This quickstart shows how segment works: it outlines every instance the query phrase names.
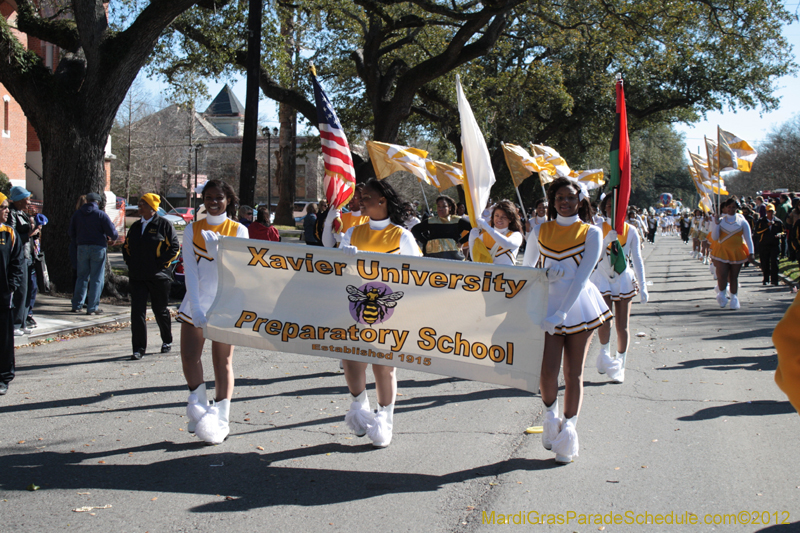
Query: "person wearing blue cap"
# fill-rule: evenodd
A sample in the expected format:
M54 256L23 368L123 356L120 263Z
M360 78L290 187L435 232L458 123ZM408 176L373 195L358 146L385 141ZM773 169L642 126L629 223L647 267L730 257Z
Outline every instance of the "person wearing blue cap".
M39 213L34 216L31 221L37 234L31 238L30 243L31 248L32 264L30 268L30 273L28 295L26 326L30 329L38 327L33 315L33 311L38 293L41 289L49 293L49 279L47 275L47 270L44 258L44 253L41 247L41 228L49 222L48 218L42 213Z
M15 291L12 301L14 309L12 313L14 328L14 336L21 336L32 332L26 324L30 294L30 274L33 264L31 239L39 235L39 229L34 227L27 213L31 192L20 186L15 186L11 188L9 197L10 211L8 218L8 225L16 231L19 237L23 256L23 279Z
M104 284L106 256L108 240L115 241L118 237L118 233L113 223L106 213L98 207L102 199L98 193L88 193L86 197L87 203L82 206L73 214L69 229L69 237L77 245L77 278L72 300L72 312L79 312L85 304L88 314L102 314L103 310L98 307Z

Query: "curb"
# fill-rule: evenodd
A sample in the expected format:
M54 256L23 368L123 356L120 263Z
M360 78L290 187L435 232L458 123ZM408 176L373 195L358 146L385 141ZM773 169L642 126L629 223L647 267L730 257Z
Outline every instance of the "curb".
M55 330L51 330L38 333L33 333L27 336L28 343L44 338L53 337L66 334L75 331L92 327L107 325L112 323L117 324L125 320L125 318L130 319L130 313L119 313L121 314L112 315L98 319L77 323ZM26 338L24 336L20 338Z

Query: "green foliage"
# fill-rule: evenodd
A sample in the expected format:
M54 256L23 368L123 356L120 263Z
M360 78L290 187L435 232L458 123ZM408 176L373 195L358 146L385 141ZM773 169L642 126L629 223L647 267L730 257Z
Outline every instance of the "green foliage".
M727 187L734 194L742 196L755 196L758 191L786 188L792 191L800 191L800 177L797 170L800 166L800 116L795 116L790 120L774 128L767 136L765 140L756 147L758 154L750 173L736 173L727 179Z
M0 171L0 192L7 196L10 194L11 183L9 178L4 172Z

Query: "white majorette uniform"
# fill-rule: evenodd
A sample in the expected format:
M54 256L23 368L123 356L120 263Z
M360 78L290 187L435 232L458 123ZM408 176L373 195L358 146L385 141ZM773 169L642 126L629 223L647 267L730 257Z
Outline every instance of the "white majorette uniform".
M626 222L624 232L617 237L622 247L627 262L630 257L634 265L635 275L627 265L625 270L621 274L617 274L610 266L609 262L611 243L607 238L612 228L608 222L603 222L602 230L605 248L605 252L591 276L591 280L599 290L603 296L610 296L612 301L618 301L635 296L639 291L636 281L638 280L640 286L644 286L646 282L638 232L631 225Z
M342 237L341 248L349 256L355 247L358 251L388 253L421 257L423 255L412 233L404 228L394 224L388 218L380 221L369 220L368 223L350 228ZM392 437L394 402L386 406L378 406L377 412L373 413L368 400L366 388L357 396L351 395L351 404L345 419L346 424L358 436L368 435L375 447L385 447L390 444Z
M214 258L209 252L205 241L202 235L203 230L212 231L222 236L250 238L246 227L228 218L224 215L208 216L204 219L189 223L185 229L182 248L185 273L186 294L180 306L177 320L194 326L192 320L193 312L198 309L205 315L210 307L216 294L218 279L217 265Z
M514 266L518 251L523 241L523 236L520 232L507 229L502 231L492 227L482 219L478 222L482 229L474 228L470 231L469 238L469 244L470 254L474 257L472 252L475 241L479 238L483 242L493 259L493 264Z
M738 213L734 215L724 215L718 225L713 222L712 237L716 244L712 249L712 258L718 261L731 264L742 264L747 262L749 255L753 249L753 245L750 227L746 219Z
M565 335L594 330L613 316L597 288L590 280L591 273L600 257L602 249L602 235L599 228L582 222L577 215L566 217L559 215L556 220L547 222L533 229L528 243L523 262L524 266L533 267L537 262L541 254L544 258L544 268L549 268L557 264L565 270L563 277L550 283L547 316L551 316L559 312L567 316L555 330L555 335Z

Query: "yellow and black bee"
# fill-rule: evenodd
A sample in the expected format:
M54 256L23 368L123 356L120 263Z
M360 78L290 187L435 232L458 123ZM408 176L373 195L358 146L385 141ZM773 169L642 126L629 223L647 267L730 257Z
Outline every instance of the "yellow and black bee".
M395 292L385 296L386 290L380 291L374 287L367 287L367 291L363 292L354 286L350 285L345 288L349 294L348 300L355 303L356 316L360 318L364 322L371 325L377 321L382 321L386 314L387 308L392 308L397 305L397 301L403 297L404 292Z

